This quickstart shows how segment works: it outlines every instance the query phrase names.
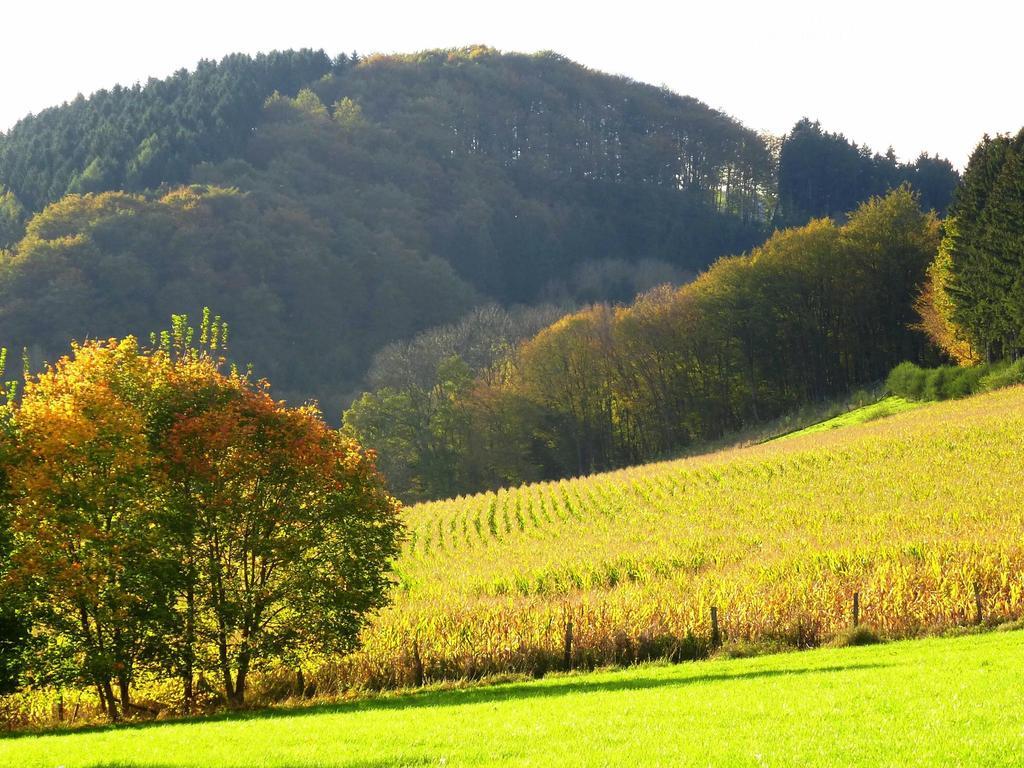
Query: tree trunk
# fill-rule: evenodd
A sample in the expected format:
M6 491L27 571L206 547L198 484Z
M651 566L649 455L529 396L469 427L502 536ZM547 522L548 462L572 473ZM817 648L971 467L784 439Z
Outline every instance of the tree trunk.
M115 624L113 628L112 645L115 658L119 660L115 667L117 671L116 676L118 687L118 693L121 705L122 714L127 716L130 708L130 689L129 674L130 666L124 657L129 656L125 651L120 625Z
M242 707L245 703L245 697L247 670L241 665L237 672L232 703L235 707Z
M111 722L118 722L119 716L117 705L110 679L108 678L103 678L101 685L102 690L107 702L107 713L108 717Z
M234 687L234 692L233 705L237 707L242 707L245 703L245 696L247 675L250 663L250 658L249 651L244 649L239 653L238 666Z
M120 700L123 713L127 714L130 707L130 685L126 674L122 672L118 676L118 681Z
M195 613L195 596L194 587L190 584L186 593L186 602L184 664L182 676L183 680L183 710L185 715L191 715L194 703L194 655Z
M222 676L226 700L230 703L234 702L235 694L227 648L227 636L226 629L223 617L219 617L218 646L218 652L220 668Z
M235 687L233 683L232 676L227 656L226 637L222 632L219 638L219 649L220 663L226 699L229 703L234 703L235 697Z
M234 701L235 693L228 654L227 639L227 629L224 614L223 590L218 588L219 601L216 608L218 616L218 659L223 682L226 699L230 703Z
M183 694L183 714L187 716L192 713L194 698L194 679L190 669L182 674Z
M109 717L109 710L105 693L101 681L97 678L95 684L101 710L105 716Z

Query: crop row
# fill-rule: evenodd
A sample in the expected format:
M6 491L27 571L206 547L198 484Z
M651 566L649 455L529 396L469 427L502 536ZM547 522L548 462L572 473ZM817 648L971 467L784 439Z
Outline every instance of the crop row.
M573 622L572 664L585 666L657 657L681 659L704 654L710 641L710 607L718 607L725 639L802 646L822 643L849 625L852 594L859 593L861 619L889 638L911 636L975 621L977 598L983 602L986 622L1024 617L1024 389L1018 388L953 403L945 403L863 426L701 457L419 505L406 511L410 535L398 566L400 582L394 605L378 616L363 638L363 649L341 662L341 680L376 686L508 672L541 672L563 664L567 623Z

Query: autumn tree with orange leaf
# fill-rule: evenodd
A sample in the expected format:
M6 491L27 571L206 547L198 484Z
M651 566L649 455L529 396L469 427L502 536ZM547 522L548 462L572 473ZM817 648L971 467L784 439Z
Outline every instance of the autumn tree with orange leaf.
M23 395L10 406L21 457L10 466L13 549L9 579L29 602L37 634L71 646L81 679L93 686L111 721L132 708L131 686L139 670L180 677L185 711L192 709L195 675L216 672L228 704L243 705L249 673L308 651L342 652L352 648L368 613L386 602L390 563L397 554L400 529L397 502L386 492L373 455L325 424L315 406L292 408L270 397L269 385L227 366L220 352L226 339L226 325L206 314L198 337L182 315L146 348L133 338L85 343L37 376L27 377Z
M39 633L54 643L69 641L76 650L83 677L95 685L102 705L112 721L130 706L130 686L141 651L159 640L159 614L169 609L166 576L174 572L154 508L161 496L159 460L147 447L141 382L152 379L153 362L140 353L133 339L82 345L39 375L28 379L14 415L23 457L10 471L15 502L12 526L16 545L11 568L13 584L30 597L29 606Z
M201 645L215 649L215 662L227 701L234 705L243 705L249 672L272 661L288 661L299 649L339 653L351 649L367 612L379 606L388 585L387 563L396 555L397 503L385 492L372 455L325 425L315 407L288 408L272 399L264 386L251 387L238 377L221 381L228 389L225 400L183 417L171 428L165 444L168 470L189 538L183 542L183 562L188 575L184 647L190 663L196 663L190 648Z

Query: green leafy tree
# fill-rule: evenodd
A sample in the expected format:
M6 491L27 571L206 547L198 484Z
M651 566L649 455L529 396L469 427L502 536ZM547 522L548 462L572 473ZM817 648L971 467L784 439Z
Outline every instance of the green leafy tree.
M511 480L535 477L527 447L513 437L512 424L530 409L521 398L507 397L492 385L502 378L508 357L519 340L534 334L561 314L552 306L510 311L493 305L474 310L456 324L441 326L418 335L412 341L390 344L375 355L369 376L374 390L361 394L343 414L344 428L378 452L382 470L395 493L407 500L452 495L493 483L496 476ZM503 461L474 461L475 456L492 456L495 451L503 453ZM513 460L518 445L525 461L518 465ZM494 399L476 390L489 387ZM481 453L477 446L482 440L489 447ZM474 415L468 410L480 406Z
M401 390L386 387L371 393L365 393L345 412L343 421L346 429L377 449L384 458L382 467L391 484L409 499L434 498L456 494L461 487L459 459L464 451L468 422L463 406L473 381L470 369L459 357L453 356L440 361L425 386L408 386Z
M920 323L917 327L929 337L933 344L952 360L961 365L971 365L980 362L980 357L961 327L953 319L955 306L948 289L951 280L952 248L957 235L957 224L954 218L948 217L943 224L945 234L935 259L928 268L925 282L915 304L915 309L920 317Z
M1024 347L1021 329L1024 325L1024 314L1020 297L1024 282L1024 226L1020 223L1024 208L1024 129L1016 137L1000 136L993 139L986 136L972 154L951 213L956 218L956 228L952 235L949 250L949 279L947 289L954 306L952 320L962 328L972 346L990 361L1016 356Z

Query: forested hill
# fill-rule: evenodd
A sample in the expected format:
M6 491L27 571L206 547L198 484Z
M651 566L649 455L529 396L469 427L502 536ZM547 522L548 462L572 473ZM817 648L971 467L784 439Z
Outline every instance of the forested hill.
M261 54L254 58L238 54L225 57L221 62L201 61L193 72L183 68L165 80L151 78L145 85L117 86L22 119L0 141L0 180L29 210L38 210L68 193L122 189L138 191L164 183L186 182L195 163L243 154L248 136L259 121L265 99L276 90L294 94L305 85L344 65L342 58L335 65L322 50Z
M0 139L0 338L12 348L28 347L34 360L51 359L73 338L141 333L163 325L168 314L212 306L232 323L232 356L250 361L289 399L319 398L332 418L359 385L373 353L387 343L456 319L485 302L532 304L624 300L657 283L681 281L725 254L744 252L763 240L776 222L780 155L768 140L692 98L586 69L555 54L519 55L479 47L406 56L336 57L310 51L227 57L146 85L113 88L24 119ZM827 152L790 152L797 175L819 171L846 139L818 132ZM857 151L872 164L893 170L890 181L919 180L918 168ZM947 162L933 204L943 208L957 176ZM789 201L787 221L820 210L802 199ZM831 199L831 192L816 185L815 199Z

